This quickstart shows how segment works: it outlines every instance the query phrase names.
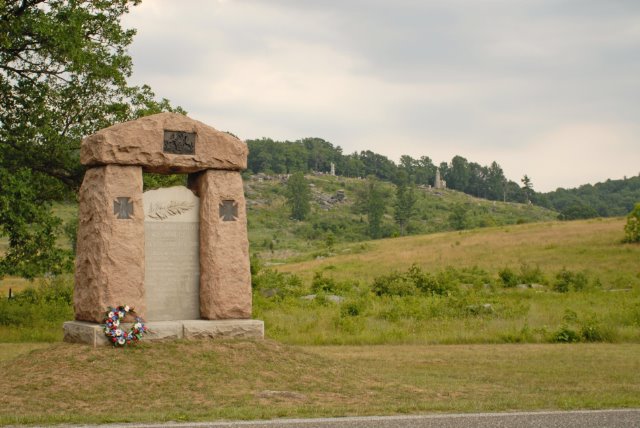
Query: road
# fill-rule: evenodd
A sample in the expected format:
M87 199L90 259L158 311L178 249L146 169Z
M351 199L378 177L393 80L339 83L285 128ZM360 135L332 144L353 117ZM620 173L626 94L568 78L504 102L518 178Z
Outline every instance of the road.
M493 413L467 414L420 415L410 416L324 418L320 419L290 419L259 421L217 422L149 424L87 425L81 427L102 428L113 428L117 427L134 428L295 428L490 428L640 428L640 409L629 409L627 410L598 410L592 411ZM79 425L68 425L67 427L79 428Z

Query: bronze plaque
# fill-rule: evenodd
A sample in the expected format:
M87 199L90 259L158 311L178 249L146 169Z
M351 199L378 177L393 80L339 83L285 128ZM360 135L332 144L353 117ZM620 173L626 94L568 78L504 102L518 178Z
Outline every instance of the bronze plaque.
M165 130L164 135L163 150L165 153L189 155L195 154L195 147L196 133L179 131L169 131Z

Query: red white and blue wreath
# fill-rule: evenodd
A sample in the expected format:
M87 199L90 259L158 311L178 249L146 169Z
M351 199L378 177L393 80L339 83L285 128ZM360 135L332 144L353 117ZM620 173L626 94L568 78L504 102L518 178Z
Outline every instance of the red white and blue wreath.
M142 335L148 332L148 327L145 326L142 318L136 316L131 329L126 331L120 328L120 321L129 313L134 314L135 312L133 308L129 308L129 306L119 306L115 308L110 307L106 313L104 321L104 332L114 346L124 346L134 344L142 338Z

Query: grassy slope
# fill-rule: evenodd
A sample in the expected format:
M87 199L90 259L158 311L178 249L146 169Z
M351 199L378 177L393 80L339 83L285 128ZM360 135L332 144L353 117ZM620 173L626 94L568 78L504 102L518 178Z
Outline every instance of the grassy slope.
M249 179L245 181L245 192L248 202L249 234L251 252L258 255L267 262L283 262L330 253L332 249L327 249L327 234L336 243L352 243L368 239L366 235L366 216L354 212L353 205L357 198L357 193L365 184L364 180L327 176L310 176L306 177L312 185L312 214L307 220L299 222L290 219L285 197L286 182L277 179L266 181L260 181ZM415 214L408 228L412 234L424 234L450 230L448 218L453 207L460 205L466 208L469 227L482 227L554 220L558 213L539 207L520 204L496 202L477 198L452 190L418 189ZM397 235L399 231L393 220L394 185L382 183L389 196L383 225L389 235ZM337 190L344 190L346 201L334 205L329 209L323 209L318 201L334 195Z
M580 221L536 223L416 236L382 240L368 242L365 250L353 255L347 254L280 266L279 270L298 274L306 278L317 270L329 270L334 277L342 279L357 278L367 281L393 270L404 270L414 263L428 271L438 270L447 266L464 267L477 266L493 273L506 266L517 267L524 263L541 268L546 274L551 275L563 267L573 270L586 270L600 278L606 288L625 288L640 281L640 245L622 244L624 220L613 218Z
M477 343L538 342L552 341L565 328L580 334L590 328L596 329L602 341L639 342L640 335L640 246L621 243L623 222L620 218L588 221L542 223L444 233L369 242L358 254L348 254L277 266L278 271L296 273L308 285L315 271L339 281L356 281L360 285L344 294L346 301L341 305L316 303L290 299L280 302L255 294L257 316L265 320L270 337L293 344ZM541 289L504 288L500 286L472 287L458 284L458 293L451 297L421 296L400 298L372 296L368 290L373 279L395 270L404 272L413 262L427 272L439 272L449 265L458 269L476 266L486 271L499 285L497 272L506 266L518 271L522 262L537 267L543 272L547 285ZM551 290L556 273L564 267L574 272L585 271L590 285L583 291L560 293ZM472 314L467 309L488 304L493 308L487 314ZM358 313L350 316L348 307L355 307Z
M195 341L141 346L134 349L92 348L82 345L58 344L24 353L19 359L0 360L0 397L0 424L29 423L61 423L148 422L197 420L397 414L427 412L465 412L633 407L640 407L640 345L561 345L325 347L302 348L286 346L268 341L261 343L237 341Z

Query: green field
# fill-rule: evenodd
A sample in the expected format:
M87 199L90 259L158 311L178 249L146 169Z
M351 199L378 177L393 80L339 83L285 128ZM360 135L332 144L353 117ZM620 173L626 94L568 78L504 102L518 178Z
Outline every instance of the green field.
M368 242L364 248L345 246L336 249L342 255L277 266L282 275L278 276L268 271L256 280L256 315L267 322L270 337L291 344L432 344L602 341L640 343L640 246L621 243L624 222L620 219L541 223L443 233ZM413 264L426 277L443 285L440 291L431 289L424 293L415 288L406 274ZM506 285L499 275L508 269L516 278L510 287ZM330 293L343 299L339 304L326 298ZM300 298L312 293L319 294L314 301Z

